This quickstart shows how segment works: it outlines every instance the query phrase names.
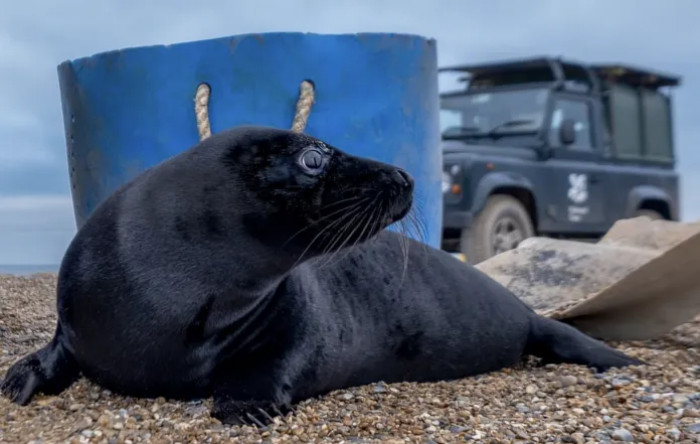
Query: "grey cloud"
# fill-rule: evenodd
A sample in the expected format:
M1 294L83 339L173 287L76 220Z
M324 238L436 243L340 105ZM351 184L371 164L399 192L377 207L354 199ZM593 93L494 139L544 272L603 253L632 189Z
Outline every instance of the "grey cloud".
M695 172L700 165L700 130L696 129L697 113L694 106L700 102L700 62L694 56L700 46L699 8L696 0L675 0L671 3L652 0L618 0L604 3L585 0L542 0L537 2L444 0L432 3L415 0L376 0L372 2L307 0L293 1L238 1L214 0L197 4L191 1L145 2L127 0L81 1L25 0L5 3L0 18L0 96L4 99L0 123L0 196L60 194L69 197L63 128L56 66L64 60L87 56L103 51L135 46L173 43L245 33L288 31L328 33L379 32L416 33L437 39L439 64L450 64L543 54L561 55L584 61L619 61L684 75L684 84L675 94L676 131L683 188L683 212L686 217L700 217L700 200L694 192L700 185L700 178ZM66 237L46 235L32 244L30 237L23 240L34 246L35 260L39 262L58 262L60 248L43 247ZM0 238L0 251L22 246L3 234ZM52 230L51 218L47 212L45 230ZM73 214L62 207L47 210Z
M43 163L38 163L19 168L7 168L0 165L0 197L13 196L24 196L54 194L68 195L70 191L70 185L66 162L61 159L62 161L55 164ZM0 213L4 213L8 209L0 207Z
M54 264L59 262L65 250L75 233L75 225L72 206L69 197L60 195L48 195L46 196L14 197L0 197L0 255L0 264Z

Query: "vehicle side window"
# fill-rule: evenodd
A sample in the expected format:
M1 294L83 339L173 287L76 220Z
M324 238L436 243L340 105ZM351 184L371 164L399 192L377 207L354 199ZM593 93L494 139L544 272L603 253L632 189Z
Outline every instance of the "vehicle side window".
M590 122L590 105L586 102L577 100L559 99L555 99L554 107L550 129L550 142L552 147L562 147L560 136L560 128L561 122L567 119L573 120L576 134L576 139L574 143L568 146L572 148L581 149L592 149L592 134Z

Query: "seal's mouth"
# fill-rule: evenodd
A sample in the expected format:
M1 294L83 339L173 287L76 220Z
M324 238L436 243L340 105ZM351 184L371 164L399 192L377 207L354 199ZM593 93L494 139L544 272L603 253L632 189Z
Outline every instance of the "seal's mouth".
M385 216L384 227L386 227L401 220L408 215L411 209L412 205L412 192L408 197L403 200L407 201L400 205L395 205L391 212Z
M387 196L385 198L388 208L385 219L385 227L402 219L408 214L411 209L413 201L414 179L404 170L396 167L389 175L391 180L383 190Z

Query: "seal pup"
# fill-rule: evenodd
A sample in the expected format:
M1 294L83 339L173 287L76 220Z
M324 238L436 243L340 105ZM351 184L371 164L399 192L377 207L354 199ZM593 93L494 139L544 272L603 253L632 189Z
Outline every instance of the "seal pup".
M0 390L17 404L26 405L36 393L59 394L81 375L114 392L129 396L186 399L213 397L212 415L227 424L266 424L301 400L334 390L376 382L450 380L517 365L527 355L537 356L550 363L577 363L600 370L641 363L565 324L542 317L493 279L446 253L384 228L406 216L412 206L414 181L408 173L391 165L351 155L308 135L264 127L237 127L217 134L150 169L117 190L97 208L69 245L60 267L57 288L58 321L53 339L44 347L16 362L8 371Z

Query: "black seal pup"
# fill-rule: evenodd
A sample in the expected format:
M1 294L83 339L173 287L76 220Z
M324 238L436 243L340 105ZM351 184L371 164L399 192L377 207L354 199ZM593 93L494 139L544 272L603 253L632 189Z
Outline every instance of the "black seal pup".
M27 404L35 393L58 394L81 375L115 392L131 396L188 399L213 396L213 415L225 423L265 423L300 400L336 389L379 381L433 381L465 377L514 365L530 354L549 362L578 363L600 370L641 363L563 323L538 316L516 296L484 274L444 253L384 228L406 216L412 206L413 179L399 168L348 154L308 135L270 128L238 127L218 134L142 173L105 200L77 233L62 261L57 284L58 323L51 343L13 364L1 386L2 392L19 405Z

